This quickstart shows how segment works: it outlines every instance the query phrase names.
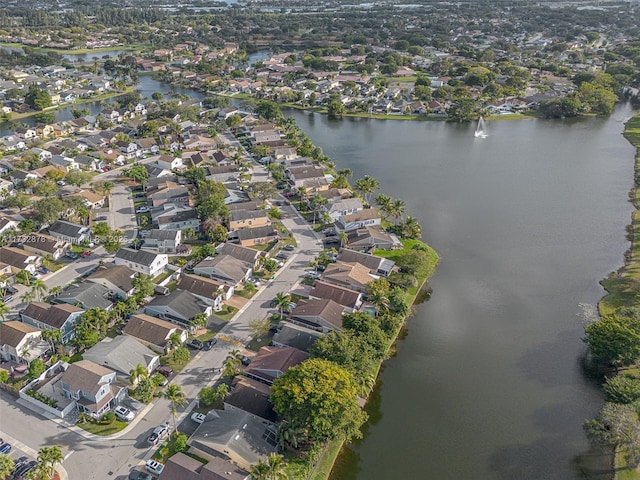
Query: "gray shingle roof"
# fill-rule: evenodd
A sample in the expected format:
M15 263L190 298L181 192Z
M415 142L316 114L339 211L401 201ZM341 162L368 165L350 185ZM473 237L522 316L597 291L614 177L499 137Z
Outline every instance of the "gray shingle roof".
M113 303L106 297L109 292L109 289L97 283L85 283L69 288L56 297L56 302L71 304L71 305L80 304L86 310L93 308L109 309Z
M131 336L124 335L112 339L108 337L98 343L86 351L83 355L84 359L114 370L128 376L130 371L136 368L139 363L147 367L152 359L158 356L157 354Z
M182 290L175 290L168 295L155 297L147 307L152 307L165 306L175 311L185 318L190 319L194 317L198 314L203 313L204 309L200 301L192 293Z
M149 266L153 263L157 256L157 254L155 253L143 250L136 250L128 248L122 248L116 253L116 257L130 262L135 263L140 265Z

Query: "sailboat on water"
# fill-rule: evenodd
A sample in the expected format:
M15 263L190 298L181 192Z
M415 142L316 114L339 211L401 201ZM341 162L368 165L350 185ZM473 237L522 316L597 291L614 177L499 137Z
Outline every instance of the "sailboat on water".
M488 134L486 130L485 122L482 116L480 116L474 135L477 138L487 138Z

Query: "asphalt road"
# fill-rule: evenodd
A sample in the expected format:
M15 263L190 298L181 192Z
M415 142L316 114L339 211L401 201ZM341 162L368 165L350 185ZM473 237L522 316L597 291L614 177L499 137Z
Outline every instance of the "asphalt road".
M113 479L124 480L132 468L150 458L156 448L147 446L146 440L152 429L164 421L173 422L168 401L161 399L155 399L152 407L121 437L114 439L105 438L89 439L53 421L44 419L33 412L15 403L14 398L0 391L0 438L5 433L33 452L46 445L60 445L66 458L63 464L71 480L102 480ZM220 341L209 352L199 351L186 368L170 380L182 386L189 401L179 412L178 424L183 423L180 429L192 432L194 427L188 416L202 387L215 383L217 376L213 374L213 367L220 368L230 351L238 348L236 342L245 344L251 337L250 322L254 319L267 317L270 303L278 292L288 292L299 282L308 266L309 260L321 251L322 245L308 224L298 217L291 207L283 207L284 215L283 222L295 236L298 246L275 279L267 282L233 320L220 331L235 342ZM49 286L64 285L96 265L100 258L108 255L99 247L91 257L77 260L72 266L48 276L45 280ZM123 197L121 203L112 202L112 225L120 227L132 211L128 210ZM115 188L112 196L120 199Z

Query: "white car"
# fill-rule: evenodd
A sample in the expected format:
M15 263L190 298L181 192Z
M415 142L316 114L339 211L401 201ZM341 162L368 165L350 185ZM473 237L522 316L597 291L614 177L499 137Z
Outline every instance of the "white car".
M66 186L66 182L61 180L60 180L56 182L58 186Z
M195 423L202 424L205 420L206 416L205 414L194 412L191 416L191 420L195 422Z
M126 422L133 420L135 416L133 412L130 410L122 406L119 406L114 409L115 416L116 415L120 420L124 421L128 421Z
M146 469L150 472L154 474L160 475L162 472L164 468L164 464L162 464L156 461L152 460L148 460L146 463Z
M137 207L136 212L137 214L144 213L146 213L150 211L150 208L146 206L143 206L138 208Z

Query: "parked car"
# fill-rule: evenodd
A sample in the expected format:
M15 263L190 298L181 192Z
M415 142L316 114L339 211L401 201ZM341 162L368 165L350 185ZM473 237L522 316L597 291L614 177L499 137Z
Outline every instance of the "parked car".
M122 406L117 406L114 410L115 415L121 420L127 422L132 420L135 418L135 414L130 410Z
M11 451L12 447L8 442L6 442L1 445L0 446L0 453L4 454L8 454Z
M66 182L65 182L61 180L60 180L56 182L58 186L66 186Z
M164 423L155 428L152 433L148 438L147 441L150 445L154 445L158 444L160 440L161 440L169 434L169 422L164 422Z
M74 252L68 252L64 255L67 257L73 260L77 259L79 258L79 254Z
M321 278L321 273L318 272L314 270L310 270L306 272L305 271L305 275L315 279L317 279Z
M276 254L275 258L283 260L288 260L290 255L284 252L280 252Z
M190 339L185 342L185 345L189 348L199 350L203 349L204 345L202 344L204 343L199 340L195 339Z
M50 273L50 270L46 267L41 267L36 271L41 274L46 274Z
M7 303L14 299L13 295L7 295L2 298L2 302L6 304Z
M19 292L18 291L15 287L9 286L4 290L9 294L14 295Z
M28 463L24 465L21 466L14 474L11 478L13 479L11 480L23 480L27 474L33 470L37 467L37 461L33 460Z
M136 214L147 213L151 210L150 209L148 206L143 206L136 209Z
M289 244L282 247L282 250L289 251L293 251L295 247L293 245L289 245Z
M12 471L16 472L19 468L28 463L28 457L24 456L20 456L17 460L14 461L14 470Z
M212 349L213 345L215 345L217 342L217 338L215 337L211 339L204 342L203 346L203 350L208 351Z
M132 470L128 476L128 480L153 480L153 476L146 472L144 472L137 470Z
M91 256L89 255L91 255L91 251L87 251L89 250L83 252L79 255L84 258Z
M139 236L142 238L144 238L150 235L151 234L151 230L142 230L139 232Z
M195 422L196 423L201 424L205 421L206 415L201 413L196 413L198 412L191 414L191 420Z
M107 216L103 215L99 216L98 215L95 219L95 221L101 222L99 221L105 221L107 220Z
M159 475L161 474L164 468L164 464L162 464L156 461L152 460L148 460L146 463L146 467L149 472Z
M241 361L242 365L247 366L251 363L251 358L250 358L246 356L242 356L241 359Z
M166 377L172 376L174 372L173 369L167 366L161 366L156 369L156 372L161 374L165 376Z
M31 280L36 280L41 278L42 276L42 274L37 271L33 273L32 273L30 277L31 277Z

